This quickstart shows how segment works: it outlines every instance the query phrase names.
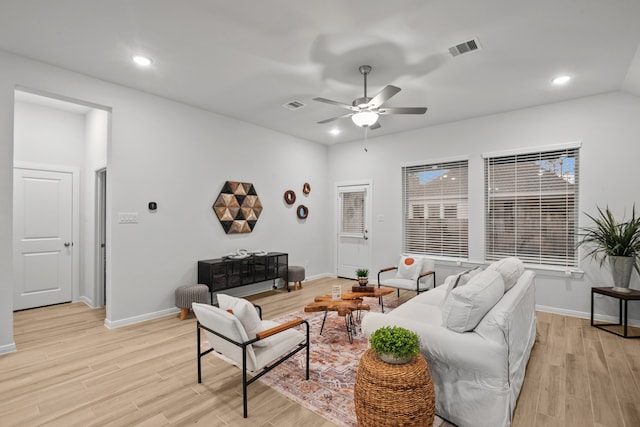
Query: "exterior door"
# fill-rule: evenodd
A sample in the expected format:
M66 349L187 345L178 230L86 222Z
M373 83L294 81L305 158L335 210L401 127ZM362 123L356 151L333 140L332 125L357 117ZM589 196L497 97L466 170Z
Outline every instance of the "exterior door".
M370 184L362 184L360 185L342 185L337 188L338 199L337 250L337 277L356 279L355 269L364 268L370 269L370 242L369 238L371 211Z
M71 301L73 293L73 244L72 240L73 204L73 173L14 168L14 270L15 274L14 293L14 310L36 307Z

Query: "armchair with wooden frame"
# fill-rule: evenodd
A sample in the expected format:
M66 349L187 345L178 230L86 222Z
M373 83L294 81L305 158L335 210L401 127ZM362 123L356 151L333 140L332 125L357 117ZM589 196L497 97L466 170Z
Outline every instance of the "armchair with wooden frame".
M255 306L259 314L263 329L250 338L239 318L232 313L211 305L197 303L193 303L192 307L197 319L198 383L202 383L202 373L201 358L214 350L228 358L242 368L243 413L245 419L248 415L247 387L268 372L297 353L306 348L306 380L309 380L309 325L307 321L300 318L281 324L271 321L261 319L261 310L259 306ZM203 351L201 347L201 329L205 332L210 348ZM305 334L293 328L303 324L307 327ZM247 373L254 375L249 379Z
M435 288L436 278L434 261L429 259L424 258L401 256L400 261L398 265L384 268L378 272L378 287L382 286L396 288L398 297L400 289L414 291L418 294L425 291ZM419 262L416 271L410 275L400 272L401 263L405 262L408 259L414 259L414 262ZM395 270L397 274L393 277L388 277L382 280L381 275Z

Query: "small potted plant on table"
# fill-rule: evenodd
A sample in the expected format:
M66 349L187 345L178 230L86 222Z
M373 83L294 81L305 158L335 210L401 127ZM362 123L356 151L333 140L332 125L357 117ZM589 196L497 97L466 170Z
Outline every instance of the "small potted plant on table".
M360 286L366 286L368 282L368 274L369 270L364 268L359 268L357 269L356 270L356 275Z
M420 353L420 340L417 334L404 328L395 326L385 326L374 331L370 338L371 348L375 350L379 358L385 362L393 364L403 364L409 362Z

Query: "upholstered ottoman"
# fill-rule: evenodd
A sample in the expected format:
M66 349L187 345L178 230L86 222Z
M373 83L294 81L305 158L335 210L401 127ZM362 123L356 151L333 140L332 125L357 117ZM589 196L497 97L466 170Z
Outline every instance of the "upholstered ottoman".
M294 290L297 290L298 288L302 289L302 282L305 278L305 268L301 266L288 266L288 282L294 282ZM287 284L287 290L289 290L288 283Z
M192 284L190 285L185 285L178 287L175 291L175 306L181 309L180 320L183 320L191 308L193 302L206 304L210 303L209 289L207 285L199 284Z

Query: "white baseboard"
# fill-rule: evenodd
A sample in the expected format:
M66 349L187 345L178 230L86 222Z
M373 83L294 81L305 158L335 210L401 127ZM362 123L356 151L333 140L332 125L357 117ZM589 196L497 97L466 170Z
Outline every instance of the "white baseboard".
M14 341L13 343L1 346L0 347L0 355L5 354L16 352L17 350L15 343Z
M587 319L591 318L590 312L584 312L564 309L553 307L546 306L536 305L536 311L558 314L573 317ZM594 320L610 323L618 323L620 319L616 316L603 315L595 313L594 316ZM628 326L640 327L640 321L633 319L628 319Z
M323 274L312 275L314 276L309 276L305 278L305 281L310 281L319 279L324 278L335 278L336 276L329 273L321 273Z
M106 318L104 324L106 328L112 329L130 325L158 318L174 315L180 312L180 309L174 307L167 309L163 310L123 319L115 321L111 321Z
M79 301L84 303L88 306L92 308L97 308L97 307L93 305L93 301L89 298L85 296L81 296L79 299Z

